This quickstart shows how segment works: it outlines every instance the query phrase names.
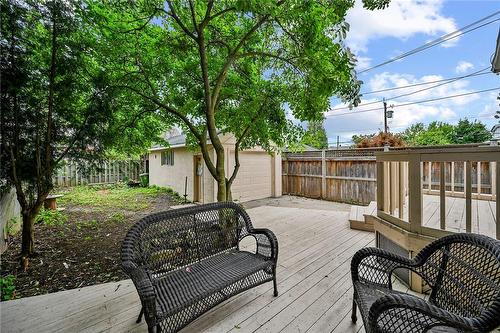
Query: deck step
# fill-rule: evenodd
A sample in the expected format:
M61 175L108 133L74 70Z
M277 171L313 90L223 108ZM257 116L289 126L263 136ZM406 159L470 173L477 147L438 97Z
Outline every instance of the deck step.
M349 217L350 228L352 229L368 231L373 231L373 223L370 217L371 216L376 214L377 205L375 201L373 201L367 206L358 206L352 205Z

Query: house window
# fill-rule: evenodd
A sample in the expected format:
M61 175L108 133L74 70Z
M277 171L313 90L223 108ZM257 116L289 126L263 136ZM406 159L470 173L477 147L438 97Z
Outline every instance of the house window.
M174 154L173 150L169 150L161 152L161 165L174 165Z

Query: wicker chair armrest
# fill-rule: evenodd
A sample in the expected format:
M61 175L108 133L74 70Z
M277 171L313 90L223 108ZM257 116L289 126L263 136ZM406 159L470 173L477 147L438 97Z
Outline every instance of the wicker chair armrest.
M146 320L153 319L156 314L156 297L152 282L146 272L131 261L122 261L122 267L125 273L130 277L133 282L135 286L143 307L146 318Z
M433 305L426 301L413 295L405 294L394 294L384 296L376 300L372 305L369 311L368 319L369 329L367 332L425 332L430 328L438 326L454 328L459 332L476 332L483 331L474 325L474 320L469 318L459 316Z
M412 260L378 248L368 247L356 252L351 261L351 273L353 282L360 281L381 285L390 288L391 286L391 276L394 269L399 267L411 269L419 266Z
M257 254L264 256L267 258L276 262L278 255L278 241L276 236L271 230L263 228L253 228L248 232L255 237L257 242Z

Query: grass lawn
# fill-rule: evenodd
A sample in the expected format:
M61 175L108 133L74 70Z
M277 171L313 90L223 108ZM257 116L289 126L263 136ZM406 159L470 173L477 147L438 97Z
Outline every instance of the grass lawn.
M35 250L38 254L31 259L27 271L22 270L19 263L21 232L9 239L9 248L1 255L0 272L2 277L14 276L15 298L25 297L125 279L120 266L120 255L121 243L128 229L141 218L151 213L168 210L170 206L180 204L183 200L170 189L158 187L140 188L131 188L124 185L107 185L103 186L83 186L55 189L53 193L65 195L57 200L58 208L65 208L61 211L42 211L37 218L35 229Z
M63 188L55 190L54 193L63 194L63 197L58 199L58 205L63 206L76 206L74 205L89 207L100 210L115 209L122 209L130 211L141 211L149 208L152 204L151 199L163 195L169 195L176 201L181 202L181 197L171 189L162 187L154 186L146 188L138 187L133 187L110 185L112 186L79 186L71 188Z

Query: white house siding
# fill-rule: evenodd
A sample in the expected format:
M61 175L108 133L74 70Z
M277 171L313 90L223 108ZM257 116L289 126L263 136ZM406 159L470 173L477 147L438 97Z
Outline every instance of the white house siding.
M164 187L170 187L179 193L181 196L184 195L185 179L186 175L188 178L187 194L190 199L193 197L193 153L184 148L174 148L174 165L161 165L161 151L154 151L149 154L149 181L151 185L156 185Z
M232 198L241 202L256 199L281 196L282 192L281 179L281 155L270 155L258 147L252 150L240 152L240 168L237 176L232 186ZM180 194L184 195L185 177L188 177L187 188L188 199L193 201L194 173L194 158L196 154L183 147L173 148L174 154L174 165L161 165L161 150L152 150L149 155L149 179L151 185L166 186L171 187ZM203 169L202 186L201 190L202 194L201 203L207 203L217 201L217 185L205 164ZM225 137L223 141L226 154L226 177L230 176L234 168L234 139ZM211 148L210 153L215 161L214 152Z
M264 152L255 152L240 152L239 156L240 162L240 168L236 178L232 186L232 194L233 200L245 201L269 197L272 197L272 177L272 156ZM234 149L229 155L230 166L228 170L230 173L234 168Z
M187 192L188 200L193 200L194 172L194 153L186 148L182 147L180 148L173 148L174 156L174 165L161 165L161 150L153 151L149 153L149 184L166 187L170 187L176 191L183 197L185 189L185 180L187 176ZM203 171L202 191L203 195L202 202L214 202L214 181L205 164Z

